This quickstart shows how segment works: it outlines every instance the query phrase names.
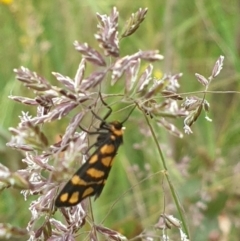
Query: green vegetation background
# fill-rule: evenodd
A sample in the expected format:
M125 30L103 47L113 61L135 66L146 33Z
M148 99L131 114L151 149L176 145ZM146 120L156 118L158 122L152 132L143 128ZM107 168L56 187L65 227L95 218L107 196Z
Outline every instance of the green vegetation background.
M161 73L182 73L180 93L204 90L194 76L196 72L209 77L215 62L220 55L225 55L223 70L210 86L210 91L222 91L222 93L208 93L207 98L211 105L209 115L214 122L207 122L203 115L193 126L193 134L180 139L171 136L157 125L155 129L167 160L171 177L185 211L192 239L196 241L209 240L213 237L227 237L227 240L235 240L239 237L240 195L240 163L240 134L239 109L240 97L239 93L240 61L240 5L238 0L197 0L193 1L185 0L180 1L174 0L151 1L147 0L129 1L91 0L51 1L17 0L15 1L0 1L0 116L0 162L14 171L22 167L21 156L5 146L10 137L8 127L18 124L18 117L23 109L21 105L8 99L8 95L28 95L27 90L15 80L13 69L23 66L38 73L54 82L50 72L58 72L70 76L74 76L81 57L73 48L72 41L88 42L93 48L97 46L93 35L96 31L96 12L109 14L114 5L120 13L120 28L122 28L126 19L140 7L148 9L147 17L136 33L120 43L122 56L133 53L138 50L157 49L165 56L165 60L157 67ZM105 189L101 196L93 205L97 221L101 221L114 201L121 196L116 205L107 216L104 225L119 231L128 237L133 237L143 230L153 227L162 212L178 217L172 199L160 173L142 182L141 180L151 174L161 170L156 160L156 149L150 136L143 136L134 120L134 116L127 124L124 147L121 147ZM6 222L24 228L28 223L30 216L28 205L31 200L25 201L18 190L7 189L0 193L0 222ZM65 127L64 123L57 124L47 134L63 133ZM106 88L109 93L122 91L112 87L106 82ZM180 119L174 123L182 130L184 120ZM139 149L132 148L140 139L143 146ZM128 189L136 183L140 183L131 190ZM24 110L33 111L24 106ZM237 93L227 93L231 90ZM225 226L229 227L226 232Z

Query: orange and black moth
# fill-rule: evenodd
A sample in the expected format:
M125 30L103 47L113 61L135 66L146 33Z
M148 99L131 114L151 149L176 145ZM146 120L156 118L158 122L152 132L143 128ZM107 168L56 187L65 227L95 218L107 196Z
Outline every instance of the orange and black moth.
M98 134L97 141L88 149L90 149L95 145L96 149L90 156L87 160L79 169L67 183L56 198L55 203L55 207L68 207L76 205L86 198L90 196L95 196L95 200L100 195L104 187L105 183L107 179L112 166L114 157L116 156L118 148L123 142L123 130L124 132L123 124L129 117L133 110L129 114L127 118L122 122L117 121L109 122L109 123L105 121L112 111L112 109L105 103L100 94L100 99L102 100L103 104L109 108L109 110L103 119L98 116L93 112L92 112L95 117L101 121L99 128L94 132L87 132L90 134Z

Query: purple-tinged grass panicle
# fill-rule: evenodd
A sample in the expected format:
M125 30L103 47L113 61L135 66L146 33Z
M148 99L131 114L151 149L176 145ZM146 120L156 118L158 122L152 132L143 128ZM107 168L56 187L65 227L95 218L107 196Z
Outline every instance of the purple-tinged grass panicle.
M87 43L82 44L77 41L74 42L75 49L81 53L83 57L84 58L88 61L96 65L104 67L106 66L106 63L104 59L99 52L90 47L89 46Z
M97 232L101 233L106 239L108 239L118 241L127 240L127 238L118 232L108 228L102 226L96 225L95 227Z
M50 89L50 85L47 80L39 75L35 72L33 72L28 69L24 67L22 67L18 69L14 69L15 75L16 73L16 77L19 81L23 82L25 86L31 89L39 91L46 91Z
M132 61L132 62L128 67L126 70L125 75L126 76L125 83L125 92L126 94L130 92L132 90L136 83L140 67L141 61L140 63L140 59L136 59L138 60Z
M11 187L21 189L26 189L30 188L29 182L21 175L17 172L11 172L7 167L0 163L0 191L4 190L3 189Z
M207 86L209 83L209 81L203 76L197 73L194 75L198 78L197 79L202 85Z
M204 110L206 114L205 118L208 122L213 120L207 116L207 113L209 110L210 105L206 99L205 100L206 93L212 80L219 74L223 66L223 64L224 56L220 56L213 67L211 77L207 78L197 73L195 75L197 79L205 88L204 94L203 98L198 98L200 97L194 96L186 97L186 98L182 105L188 112L187 116L184 120L184 130L186 134L189 134L193 133L191 129L192 124L198 119L203 109Z
M141 23L142 23L146 16L148 9L146 8L144 9L140 8L136 13L132 13L131 17L126 21L125 26L121 35L122 38L125 37L132 35L139 27Z
M224 56L220 56L216 62L213 68L211 76L209 78L213 79L214 78L218 75L219 75L219 74L223 67Z
M88 222L90 240L98 240L97 233L103 234L105 239L118 240L127 239L123 235L106 227L95 224L88 214L88 201L84 200L74 207L57 209L62 215L60 222L54 214L56 210L54 204L56 196L63 183L70 178L75 169L82 165L86 159L85 152L89 145L88 140L88 135L77 127L82 126L86 129L96 129L96 115L92 113L98 113L100 108L99 93L103 89L107 89L116 84L122 85L123 90L117 96L131 105L136 105L146 119L155 121L158 125L177 137L182 138L183 134L178 129L170 120L185 117L184 124L185 133L192 133L191 126L198 118L202 110L208 111L210 105L205 99L194 96L187 97L181 107L179 103L184 98L177 92L180 86L179 81L183 74L163 74L161 78L154 78L154 68L152 62L163 61L163 56L156 50L139 50L124 56L120 56L118 29L118 22L119 14L115 6L109 16L97 14L98 22L98 32L94 35L100 47L100 51L90 47L88 43L74 42L75 50L81 53L82 57L74 78L60 73L52 72L58 83L55 87L50 81L38 74L24 67L14 70L17 79L32 92L31 98L22 96L9 96L9 98L17 102L34 108L32 116L26 112L22 112L19 123L16 128L9 128L12 136L8 146L16 149L24 155L23 162L26 167L14 173L0 165L2 176L0 181L3 188L16 187L21 187L25 200L30 196L36 197L30 204L31 218L28 223L27 232L22 232L23 236L29 234L29 240L74 240L79 234L82 227ZM140 9L132 15L128 21L121 37L128 37L136 31L146 16L147 9ZM211 80L217 76L222 68L224 58L221 56L217 61L209 78L196 74L198 81L205 86L207 90ZM67 120L65 131L54 133L53 126L57 126L60 120ZM182 237L186 231L177 226L177 221L169 216L163 216L169 223L180 230ZM15 231L11 227L0 225L0 230L11 238ZM89 64L94 66L93 71L87 76L86 68ZM109 97L111 93L100 93L104 100ZM84 125L83 120L91 116L91 121ZM149 135L155 133L148 130ZM140 127L139 133L144 132ZM141 67L144 61L145 67ZM181 240L187 240L186 236Z
M142 93L142 92L144 93L150 82L152 78L153 65L151 64L150 63L141 75L140 75L138 83L136 88L136 92L138 93Z
M116 8L114 6L110 16L105 15L101 15L97 12L97 17L99 21L99 23L97 26L99 31L98 32L95 36L96 39L99 43L100 48L102 48L104 52L104 55L107 56L119 57L119 49L118 28L118 19L119 13Z
M26 229L20 228L15 227L10 224L6 224L0 223L0 238L4 240L6 239L6 238L10 240L14 238L20 238L27 235L27 233L28 233Z

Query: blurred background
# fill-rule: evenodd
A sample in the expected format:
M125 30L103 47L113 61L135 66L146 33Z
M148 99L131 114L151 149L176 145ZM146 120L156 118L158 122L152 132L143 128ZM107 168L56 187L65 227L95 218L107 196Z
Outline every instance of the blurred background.
M17 125L21 111L34 111L27 106L23 106L8 99L8 95L28 96L28 90L16 80L12 69L23 66L43 76L57 86L51 72L58 72L73 78L82 56L74 50L73 41L88 42L93 48L98 48L94 36L97 30L96 12L103 14L110 14L112 7L116 6L119 12L119 26L120 32L129 16L140 8L148 8L147 16L136 33L120 42L120 56L131 54L139 50L158 49L165 58L160 64L154 66L159 73L184 73L179 82L181 86L179 92L191 95L191 92L204 91L203 86L196 80L195 73L209 77L214 64L221 54L225 57L223 69L220 74L211 84L206 98L210 104L209 116L213 121L207 122L203 114L193 127L193 134L185 136L181 139L171 136L163 129L156 126L156 131L167 162L170 175L184 210L192 239L196 241L207 240L238 240L240 225L240 181L240 144L240 124L239 119L240 97L239 93L240 63L240 0L204 0L182 1L172 0L152 1L146 0L130 1L90 0L86 1L76 0L68 1L0 0L0 110L0 162L15 171L23 167L21 160L24 156L6 147L6 142L10 141L9 127ZM101 222L106 215L104 225L120 232L130 238L145 230L153 229L161 213L165 212L179 218L167 185L161 173L161 169L156 160L156 147L151 138L135 128L139 125L134 116L128 121L124 144L120 149L102 196L93 205L96 222ZM25 228L30 219L29 204L35 197L25 201L19 190L6 189L0 193L0 223L10 223L18 227ZM68 119L66 122L56 123L49 131L54 138L65 130ZM112 87L106 81L106 93L121 93L121 87ZM178 119L174 123L183 132L183 119ZM175 237L176 231L168 230L169 237ZM107 213L114 201L116 205Z

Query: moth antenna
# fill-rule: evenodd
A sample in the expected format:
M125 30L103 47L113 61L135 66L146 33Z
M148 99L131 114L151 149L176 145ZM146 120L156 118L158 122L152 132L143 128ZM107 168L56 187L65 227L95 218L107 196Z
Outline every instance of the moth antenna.
M135 105L132 109L127 116L121 123L122 124L124 124L128 119L136 107L137 106L135 103Z

